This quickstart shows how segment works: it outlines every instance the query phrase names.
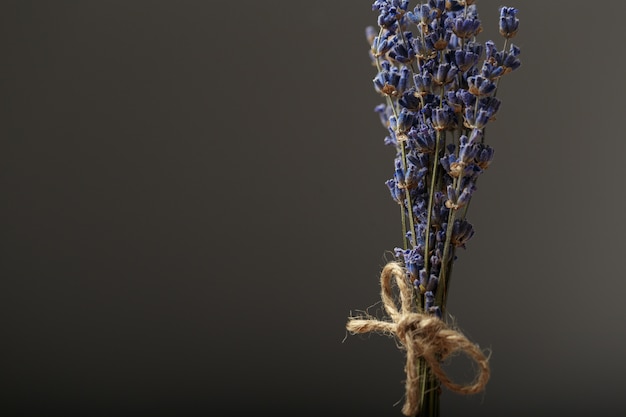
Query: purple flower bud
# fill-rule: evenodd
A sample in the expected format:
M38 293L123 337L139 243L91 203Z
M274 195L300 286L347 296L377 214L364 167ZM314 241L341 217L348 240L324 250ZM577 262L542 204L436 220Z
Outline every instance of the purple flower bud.
M452 200L450 201L456 202L458 198L458 195L455 189L452 185L450 185L447 187L447 191L448 201Z
M400 112L398 116L396 130L397 132L404 133L410 130L412 126L415 117L414 113L405 108L403 108Z
M393 45L393 44L389 42L387 38L381 38L377 36L374 40L372 44L372 52L373 52L375 56L381 56L385 54Z
M397 185L396 181L392 179L385 181L385 184L388 188L390 192L392 199L398 203L399 204L404 204L405 196L405 191L403 188L399 188Z
M519 20L516 16L518 10L512 7L502 7L500 10L499 28L500 34L506 38L511 38L515 36L518 30L519 26Z
M479 57L479 55L473 52L469 51L457 50L454 55L454 62L461 72L465 72L477 64Z
M485 96L490 94L496 89L496 85L487 78L480 75L476 75L467 78L470 93L476 96Z
M482 66L481 71L481 75L486 78L493 80L503 75L505 71L505 67L495 65L490 61L485 61Z
M411 70L407 67L403 67L400 71L400 79L399 77L397 89L400 94L403 94L404 92L407 88L411 74Z
M414 82L418 93L422 95L432 93L433 79L431 74L427 72L420 74L415 74L413 78L414 78Z
M395 164L394 179L398 187L404 187L405 183L405 177L404 173L403 164L401 158L396 158L395 160Z
M447 84L453 81L455 77L459 70L456 66L453 66L448 63L443 63L438 65L437 69L434 75L434 80L438 85L442 85Z
M520 49L515 45L512 44L508 54L506 54L502 62L502 67L504 67L504 72L505 74L513 71L521 66L521 61L517 57L520 53Z
M460 38L464 39L468 39L473 37L477 35L481 30L480 25L481 23L479 19L472 17L465 18L462 16L458 16L452 23L452 31Z
M431 274L427 284L426 286L426 290L434 293L436 290L438 285L439 279L437 275Z
M468 128L475 129L483 129L489 120L490 116L488 112L483 109L479 109L478 113L475 113L473 108L466 108L464 115L464 126Z
M445 130L451 127L451 123L453 119L454 114L447 105L445 108L437 108L433 109L431 117L433 127L437 130L442 131L440 130Z
M472 195L475 190L475 186L472 184L469 186L465 187L459 196L457 200L457 203L458 207L462 207L466 205L469 201L470 200Z
M406 64L411 62L414 58L416 54L414 50L408 46L403 42L402 43L398 42L393 47L389 52L389 56L396 61L402 64Z
M491 115L490 115L489 111L483 109L479 109L478 115L476 117L475 123L472 127L475 129L482 129L487 124L490 119Z
M475 142L469 139L463 134L459 139L460 143L459 148L459 155L458 159L465 164L467 164L473 160L476 156L478 152L478 148L476 146ZM472 136L474 139L475 135Z
M397 129L397 120L396 116L393 116L393 115L389 117L389 128L388 126L389 131L395 133L395 132Z
M473 228L471 224L465 220L455 220L452 231L452 244L457 247L465 247L465 243L473 236L474 232Z
M497 52L497 49L495 44L493 41L489 40L490 41L486 41L484 45L485 45L486 54L485 59L486 61L491 60L495 60L495 56Z
M406 187L410 189L419 187L419 183L423 180L428 171L427 159L425 154L419 154L417 157L415 154L409 153L407 157Z
M482 169L486 169L490 165L492 161L494 156L494 152L493 148L489 147L490 146L483 144L479 144L479 150L476 157L476 164Z
M437 18L437 10L432 10L428 4L421 4L416 6L412 12L411 11L407 12L407 16L410 21L415 24L426 26L430 25L433 19Z
M436 131L431 127L427 125L422 124L417 132L415 136L418 148L422 152L427 152L434 153L436 146Z
M492 118L497 112L500 106L501 102L498 98L489 96L480 98L479 104L479 109L485 111L489 114L489 118Z

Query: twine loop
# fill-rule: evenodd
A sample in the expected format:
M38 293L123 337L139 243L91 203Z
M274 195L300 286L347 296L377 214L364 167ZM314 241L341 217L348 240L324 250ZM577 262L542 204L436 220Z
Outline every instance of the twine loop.
M412 300L413 292L405 277L405 271L398 263L390 262L383 269L381 276L381 297L385 309L392 322L370 318L350 317L346 327L353 334L372 332L380 332L395 336L406 351L406 398L402 411L405 416L414 416L419 410L421 391L421 383L417 365L419 358L423 358L439 381L451 391L462 394L474 394L483 390L489 378L490 371L487 358L481 350L458 331L450 328L441 320L434 316L415 312ZM479 372L474 381L466 385L454 383L441 368L441 362L455 352L465 352L479 367ZM400 294L400 310L398 309L392 293L392 279L394 278Z

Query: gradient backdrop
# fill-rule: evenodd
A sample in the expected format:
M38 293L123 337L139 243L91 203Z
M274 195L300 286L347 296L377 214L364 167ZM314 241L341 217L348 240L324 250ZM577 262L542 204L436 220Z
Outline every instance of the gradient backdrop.
M369 1L284 1L116 0L52 1L3 0L0 4L0 321L0 410L4 416L191 416L288 415L401 416L404 356L393 340L382 336L345 336L346 317L360 309L380 314L378 274L400 237L398 211L383 182L392 175L392 150L382 145L385 134L372 108L380 101L373 88L364 27L376 22ZM444 391L442 416L621 416L624 411L626 285L622 268L625 233L624 154L624 1L607 1L595 7L574 7L572 1L516 1L505 5L520 8L521 30L515 41L522 49L523 66L500 84L501 109L488 134L497 156L475 195L469 215L477 231L456 264L448 307L461 329L480 346L491 350L492 377L484 394L467 398ZM496 32L499 1L481 0L478 6L485 30L480 39L501 41ZM472 378L462 357L449 366L456 378Z

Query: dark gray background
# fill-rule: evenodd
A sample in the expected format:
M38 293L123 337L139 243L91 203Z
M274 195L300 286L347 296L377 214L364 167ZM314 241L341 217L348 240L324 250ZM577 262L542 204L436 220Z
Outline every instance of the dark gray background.
M399 216L383 182L392 175L392 151L382 144L385 133L372 109L380 100L374 91L363 27L376 23L370 0L298 2L262 1L1 1L0 6L0 207L1 409L6 416L116 416L301 415L400 416L404 358L392 339L381 336L346 336L344 325L352 310L379 312L377 275L400 238ZM618 416L626 409L624 306L624 121L623 31L624 1L606 1L590 7L573 7L571 2L517 1L505 4L520 8L521 30L515 41L522 49L523 67L501 82L502 107L488 134L497 159L481 180L469 214L477 232L456 265L448 308L462 330L481 347L491 349L492 377L484 394L466 398L444 391L442 416ZM499 1L481 0L478 6L485 30L480 39L501 42L496 33ZM459 361L450 370L461 379L472 376Z

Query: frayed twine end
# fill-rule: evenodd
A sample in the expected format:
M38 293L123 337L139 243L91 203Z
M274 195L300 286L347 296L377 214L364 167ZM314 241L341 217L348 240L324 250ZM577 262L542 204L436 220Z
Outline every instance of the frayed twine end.
M488 359L481 350L461 333L450 328L439 318L429 315L415 312L412 300L413 293L405 278L405 270L397 262L389 262L383 269L380 279L381 283L381 298L391 321L383 321L370 317L350 317L345 328L353 334L377 332L395 336L405 350L407 359L405 369L407 374L406 383L406 399L402 411L405 416L415 416L419 409L421 394L421 384L417 367L419 359L423 358L430 367L433 373L444 386L456 393L470 395L484 390L490 375ZM471 384L466 385L454 383L441 368L441 362L455 352L464 352L479 365L479 373ZM401 308L398 309L394 300L391 286L393 277L400 292Z

